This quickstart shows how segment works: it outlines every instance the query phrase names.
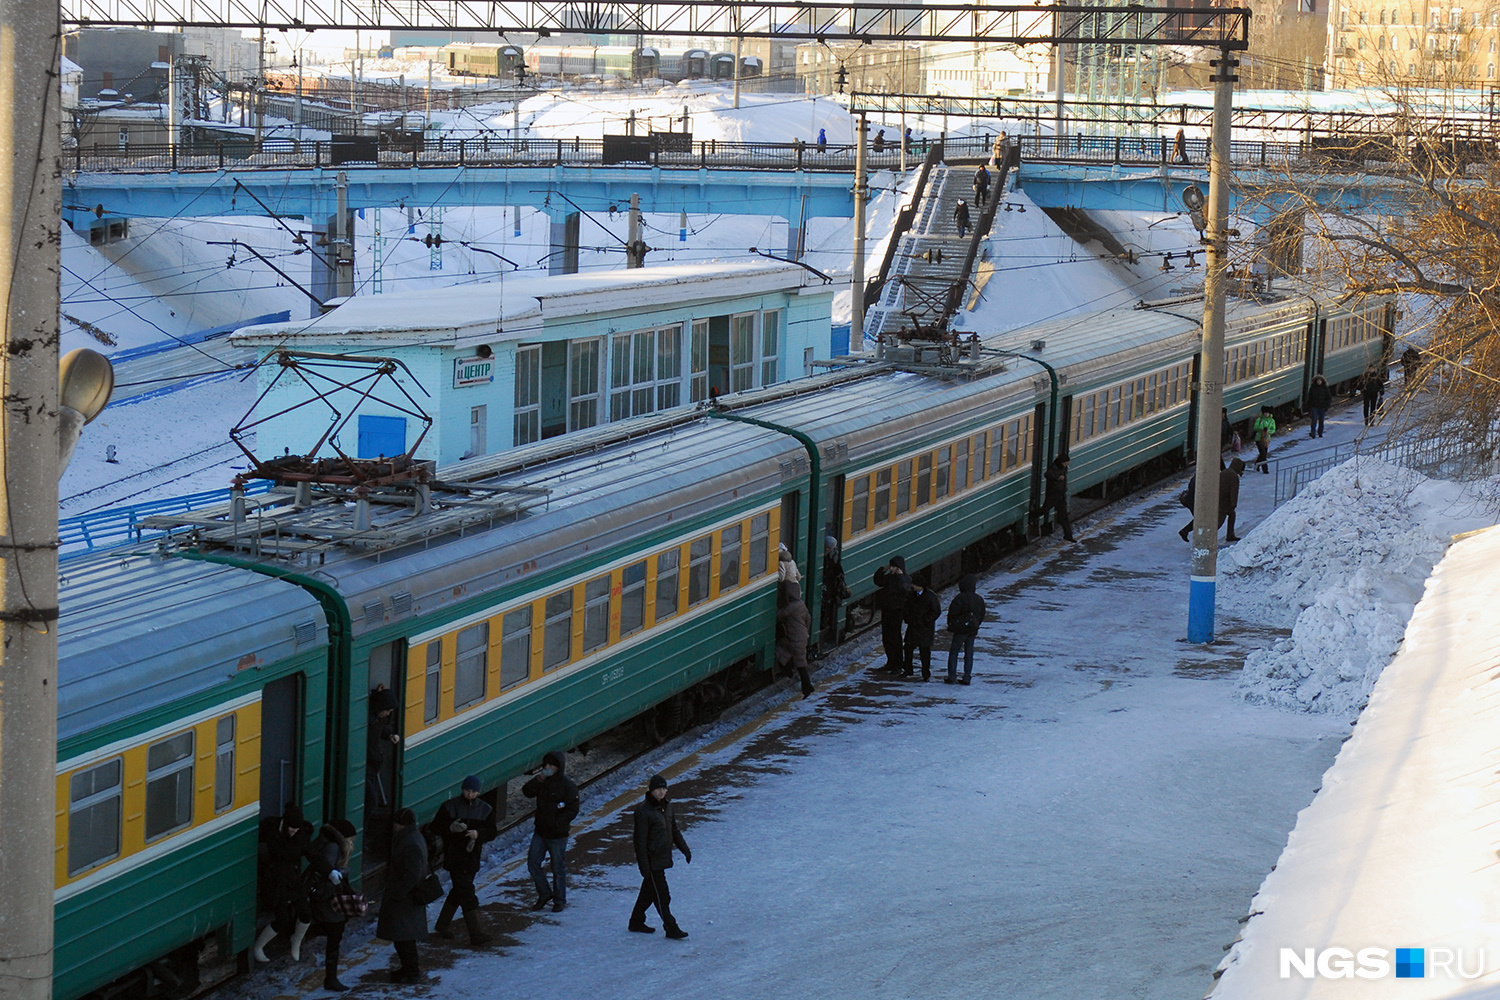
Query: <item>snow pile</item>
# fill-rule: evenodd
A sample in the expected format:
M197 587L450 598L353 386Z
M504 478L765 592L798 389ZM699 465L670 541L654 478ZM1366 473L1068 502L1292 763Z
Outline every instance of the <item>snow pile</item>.
M1333 469L1272 514L1228 553L1222 579L1227 604L1243 617L1279 627L1292 626L1292 636L1248 656L1240 680L1240 694L1249 701L1296 710L1351 716L1357 713L1402 639L1406 624L1429 576L1454 532L1487 523L1461 486L1434 480L1374 458L1359 456Z

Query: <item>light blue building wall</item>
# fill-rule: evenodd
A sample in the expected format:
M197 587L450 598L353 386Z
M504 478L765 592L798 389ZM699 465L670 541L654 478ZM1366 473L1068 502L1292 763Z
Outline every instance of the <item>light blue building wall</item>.
M417 443L415 456L441 465L628 418L694 404L710 397L811 375L813 360L829 358L833 288L798 266L778 264L695 264L569 275L508 276L502 281L408 293L357 297L316 319L251 326L234 333L234 341L262 352L337 355L345 360L298 357L296 369L266 363L258 374L264 396L256 409L256 455L308 454L333 420L349 415L339 435L316 450L318 455L346 454L369 458L400 453ZM390 372L380 373L378 358L391 358ZM355 384L335 390L335 378Z

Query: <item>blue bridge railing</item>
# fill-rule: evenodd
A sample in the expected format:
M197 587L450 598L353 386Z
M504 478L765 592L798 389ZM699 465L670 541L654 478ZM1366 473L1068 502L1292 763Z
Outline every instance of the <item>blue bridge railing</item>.
M178 513L229 501L231 489L218 489L108 509L59 520L61 546L59 558L65 560L119 545L156 537L167 533L158 529L143 529L139 523L145 518L154 515ZM272 486L270 480L253 480L244 487L246 496L268 493Z

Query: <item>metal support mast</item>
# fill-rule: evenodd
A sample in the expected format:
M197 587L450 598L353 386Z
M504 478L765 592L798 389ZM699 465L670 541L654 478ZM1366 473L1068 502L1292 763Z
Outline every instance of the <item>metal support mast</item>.
M0 134L8 146L0 162L0 295L4 295L5 349L0 352L0 398L4 419L0 426L0 727L0 996L10 1000L49 1000L53 967L53 901L55 861L58 570L59 370L60 172L59 7L48 0L0 0Z
M1224 359L1225 307L1228 271L1228 219L1231 124L1236 60L1226 48L1212 64L1217 69L1212 79L1215 87L1207 226L1207 267L1205 276L1203 334L1199 379L1199 396L1192 564L1190 583L1188 641L1203 643L1214 640L1217 560L1220 438Z
M857 122L856 142L854 197L854 240L851 285L851 309L850 350L862 349L864 334L864 312L866 205L868 194L866 171L866 138L868 123L865 115L860 115Z

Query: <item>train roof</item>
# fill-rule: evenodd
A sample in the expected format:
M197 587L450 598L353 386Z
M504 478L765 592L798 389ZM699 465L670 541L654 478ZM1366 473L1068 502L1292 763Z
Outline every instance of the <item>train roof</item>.
M140 712L207 692L234 679L327 642L326 618L315 598L302 588L245 569L188 559L119 554L65 563L60 580L58 738L60 742L130 718Z

